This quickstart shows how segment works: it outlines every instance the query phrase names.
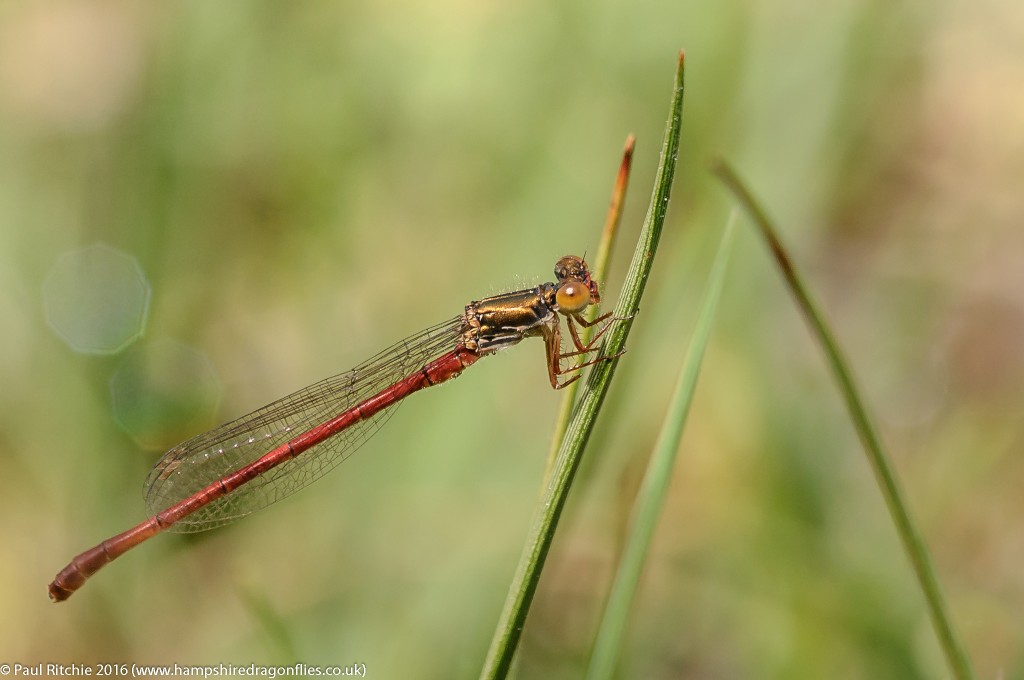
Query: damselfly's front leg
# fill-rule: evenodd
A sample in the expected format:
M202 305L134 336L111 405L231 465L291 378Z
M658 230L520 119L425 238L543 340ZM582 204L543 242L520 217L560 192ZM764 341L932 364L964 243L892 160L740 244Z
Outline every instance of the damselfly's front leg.
M561 389L573 383L581 377L580 371L585 367L616 358L624 354L625 350L612 355L596 357L564 369L560 366L563 359L584 355L597 351L595 345L615 321L624 319L614 316L610 312L597 318L589 323L579 315L566 316L570 335L577 350L568 352L561 352L561 332L559 323L548 327L549 331L544 335L548 364L549 378L553 389ZM573 322L574 317L578 323L587 327L604 322L604 324L589 342L584 344L579 337ZM559 382L558 376L574 373L577 374L563 382Z
M613 317L611 311L588 322L581 314L567 315L567 323L573 343L578 351L562 354L563 358L586 353L593 350L596 344L612 325L614 321L628 320L633 317ZM586 329L605 322L604 324L587 343L583 343L575 327L574 320Z

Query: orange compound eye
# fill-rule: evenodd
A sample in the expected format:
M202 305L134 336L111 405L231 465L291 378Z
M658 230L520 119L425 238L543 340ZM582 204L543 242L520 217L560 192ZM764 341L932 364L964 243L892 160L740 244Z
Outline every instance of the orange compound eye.
M556 301L559 307L560 311L568 313L576 313L581 311L587 307L590 302L591 295L591 291L584 283L577 281L570 281L563 284L556 293Z

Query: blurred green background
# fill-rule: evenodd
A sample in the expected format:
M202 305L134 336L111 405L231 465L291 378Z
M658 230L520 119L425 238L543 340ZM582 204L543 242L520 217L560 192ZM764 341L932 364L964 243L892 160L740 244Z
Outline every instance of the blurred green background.
M159 537L110 566L63 606L47 601L45 586L72 555L144 518L140 484L160 452L186 437L359 362L403 336L458 313L467 300L548 280L556 258L595 250L622 144L630 131L639 137L632 187L606 297L613 302L650 193L678 48L687 48L687 90L679 174L656 272L551 554L521 643L520 678L575 678L581 675L639 480L677 373L713 248L732 202L705 168L719 154L732 160L777 220L838 332L887 441L981 678L1024 678L1024 199L1024 7L1018 2L533 2L167 2L11 0L0 5L0 525L0 661L365 665L378 678L471 678L479 671L537 499L558 395L548 388L539 341L487 360L455 382L409 400L381 434L331 476L268 511L207 535ZM647 564L620 667L622 678L942 678L946 673L914 580L830 377L759 241L744 229L665 511Z

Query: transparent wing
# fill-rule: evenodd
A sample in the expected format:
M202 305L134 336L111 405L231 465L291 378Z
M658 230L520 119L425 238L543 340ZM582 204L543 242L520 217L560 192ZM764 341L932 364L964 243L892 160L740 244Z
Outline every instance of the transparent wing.
M422 331L386 349L350 371L323 380L250 413L182 443L168 451L152 469L145 483L145 496L149 513L153 515L191 496L219 479L242 468L295 437L357 404L422 367L430 360L454 348L461 330L461 320L457 317ZM218 527L263 508L303 488L331 470L372 436L394 412L397 403L372 417L361 421L208 504L170 527L170 531L193 532Z

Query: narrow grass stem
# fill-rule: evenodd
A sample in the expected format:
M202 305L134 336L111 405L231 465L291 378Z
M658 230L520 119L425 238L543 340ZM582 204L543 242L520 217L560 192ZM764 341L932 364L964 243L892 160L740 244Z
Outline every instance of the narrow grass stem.
M625 544L613 582L594 644L586 676L587 680L607 680L613 676L645 559L651 544L664 503L690 406L694 395L704 354L710 335L716 308L724 284L736 217L735 211L728 223L709 277L707 289L703 298L694 331L684 359L677 385L635 501Z
M823 349L862 443L897 532L913 568L925 598L932 622L951 671L958 680L966 680L975 678L965 647L955 631L927 546L911 515L881 439L855 384L847 362L824 318L803 282L779 237L776 229L765 212L730 166L720 160L712 169L735 196L748 213L766 241L798 305Z
M635 146L635 137L631 133L627 138L613 190L608 212L597 252L591 269L594 278L603 286L607 279L611 254L621 220ZM580 381L575 381L564 390L557 418L545 470L544 481L546 485L569 423L573 408L580 386ZM582 344L587 344L593 332L593 327L584 327L580 332ZM584 312L588 321L592 321L596 317L597 307L591 306Z

